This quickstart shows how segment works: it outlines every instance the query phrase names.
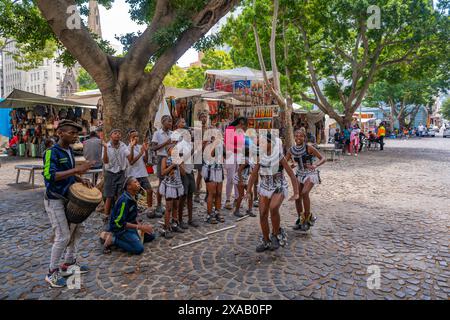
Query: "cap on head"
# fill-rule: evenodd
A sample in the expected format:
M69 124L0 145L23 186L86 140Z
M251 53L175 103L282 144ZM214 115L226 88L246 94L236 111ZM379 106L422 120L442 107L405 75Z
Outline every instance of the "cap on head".
M76 130L81 131L83 130L82 126L75 122L71 120L65 119L63 120L61 120L58 125L57 130L62 129L60 128L68 126L78 129Z
M112 129L109 134L110 136L114 133L117 132L121 132L121 130L119 129Z

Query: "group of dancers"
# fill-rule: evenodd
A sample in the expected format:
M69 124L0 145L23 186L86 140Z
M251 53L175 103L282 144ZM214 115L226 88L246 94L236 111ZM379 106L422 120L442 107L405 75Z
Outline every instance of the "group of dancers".
M246 215L256 217L253 211L254 199L258 198L262 239L255 251L275 250L287 243L286 231L280 225L280 208L282 203L288 196L288 183L284 173L290 178L293 189L293 195L290 200L295 201L298 217L293 227L294 230L307 231L314 225L316 218L311 211L311 203L309 195L314 185L321 183L318 169L326 160L313 145L307 143L306 131L302 129L295 130L295 143L284 155L282 141L268 131L262 134L246 135L246 118L238 118L226 129L234 132L225 132L225 137L216 129L208 130L203 120L202 164L198 174L206 185L206 211L204 222L211 224L223 223L226 219L222 213L222 196L223 184L226 179L232 179L235 190L235 201L232 207L235 217L244 217L240 210L247 205ZM179 222L182 217L174 208L181 205L180 200L183 195L192 203L193 194L198 192L199 183L194 184L192 171L193 165L188 170L191 182L185 183L182 178L187 174L187 164L182 160L175 161L174 153L179 152L172 143L167 149L167 157L163 157L161 169L162 177L158 192L166 199L166 210L163 234L172 237L171 233L180 231ZM187 194L184 189L188 186L195 186ZM269 215L272 223L272 233L269 227ZM228 170L230 165L234 166L234 170ZM188 215L191 222L192 213ZM206 115L200 115L204 120ZM245 199L249 200L244 204Z

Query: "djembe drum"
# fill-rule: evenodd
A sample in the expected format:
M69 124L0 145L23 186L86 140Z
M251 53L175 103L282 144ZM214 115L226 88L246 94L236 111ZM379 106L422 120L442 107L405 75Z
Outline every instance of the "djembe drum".
M69 201L66 207L66 216L69 223L77 224L81 223L89 217L95 210L102 200L102 193L96 188L89 188L85 186L81 183L76 183L71 186L69 190L68 197Z

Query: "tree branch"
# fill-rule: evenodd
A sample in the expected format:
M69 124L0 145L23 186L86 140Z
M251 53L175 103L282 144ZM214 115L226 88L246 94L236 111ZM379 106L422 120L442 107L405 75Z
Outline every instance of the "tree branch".
M81 23L81 29L69 29L68 22L73 13L67 13L68 7L77 5L74 0L55 0L51 1L43 0L37 0L37 4L41 12L58 39L71 53L74 57L93 78L102 92L113 89L115 82L113 70L107 55L102 51L85 26Z
M167 27L175 20L175 16L169 5L169 0L158 0L153 18L150 24L146 29L132 45L128 53L126 54L124 62L121 69L125 71L120 74L119 81L122 85L126 84L129 89L131 89L135 87L139 81L140 77L144 74L144 71L150 59L160 47L153 39L153 37L156 31L162 28Z
M197 13L193 19L192 27L183 32L174 44L170 47L166 48L158 59L150 72L142 76L135 90L135 93L128 103L127 106L133 114L137 108L147 107L153 96L157 91L161 84L164 78L179 58L196 42L202 37L226 14L230 11L233 6L237 4L239 0L211 0L201 11Z

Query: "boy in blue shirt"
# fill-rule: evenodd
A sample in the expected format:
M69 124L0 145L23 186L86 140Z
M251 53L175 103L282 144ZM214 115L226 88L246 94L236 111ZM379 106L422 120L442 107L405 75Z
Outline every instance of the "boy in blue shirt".
M135 177L130 176L125 180L124 193L120 196L113 209L110 217L109 228L109 232L102 232L101 239L104 240L104 253L110 253L110 247L113 245L117 246L130 253L139 255L143 253L144 249L138 231L144 232L144 242L149 242L155 239L152 226L150 225L139 224L137 221L138 211L136 197L139 192L141 187L138 181Z
M54 241L51 252L49 271L45 279L51 286L59 288L66 286L65 276L69 276L73 273L69 267L76 266L80 269L80 273L85 273L89 270L84 266L79 266L76 262L76 245L80 237L80 229L77 224L69 224L65 214L65 203L70 186L76 182L81 182L87 186L91 187L89 180L83 179L79 176L89 170L92 166L92 162L87 162L79 166L75 167L75 160L73 152L70 145L76 142L78 138L78 134L83 128L76 123L69 120L62 120L59 124L57 131L59 138L59 142L46 150L43 157L44 167L43 174L46 188L44 204L55 235ZM57 267L65 251L65 263L59 267Z

